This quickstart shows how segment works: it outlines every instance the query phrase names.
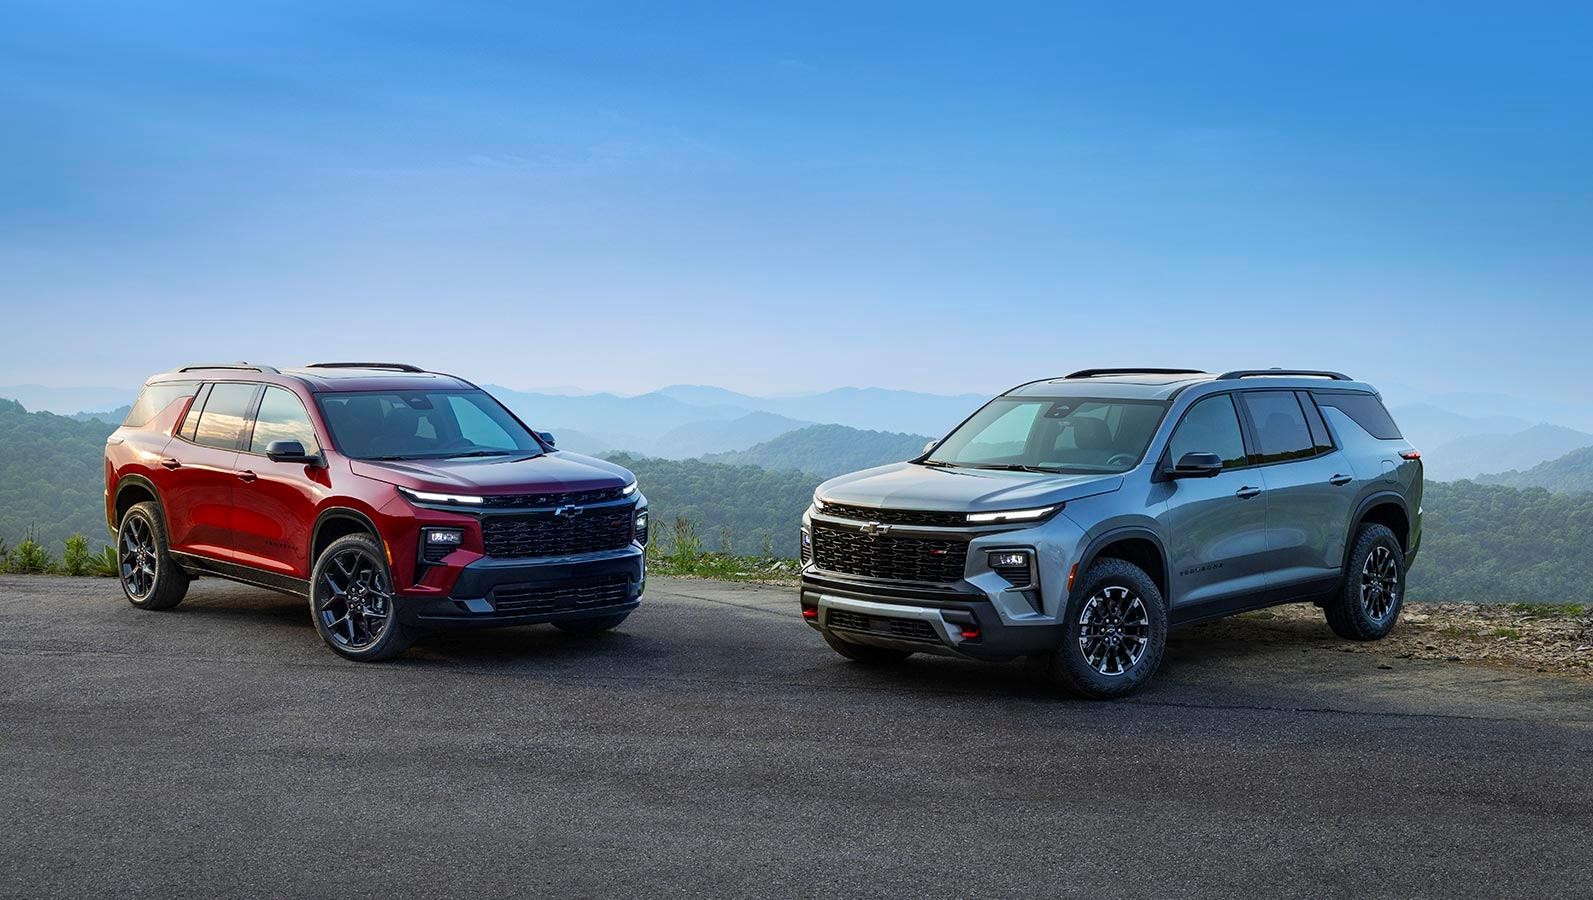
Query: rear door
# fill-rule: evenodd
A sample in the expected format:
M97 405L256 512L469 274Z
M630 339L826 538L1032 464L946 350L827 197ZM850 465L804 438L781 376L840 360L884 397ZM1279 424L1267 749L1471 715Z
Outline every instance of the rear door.
M1354 470L1332 441L1309 394L1290 390L1256 390L1240 393L1241 405L1251 431L1262 466L1260 472L1267 491L1267 568L1270 587L1304 586L1337 577L1342 564L1347 524L1356 495Z
M236 456L236 484L233 495L233 526L236 561L260 570L301 579L308 579L310 533L318 506L329 490L329 476L324 468L300 463L273 462L264 455L271 442L281 440L299 441L309 453L318 453L322 444L304 404L292 390L268 384L261 395L244 450Z
M1164 462L1170 464L1188 452L1216 452L1224 461L1224 471L1214 477L1177 479L1169 483L1170 491L1161 517L1171 562L1169 577L1173 606L1178 608L1257 591L1265 587L1264 563L1267 551L1265 524L1266 500L1259 470L1251 466L1234 400L1226 392L1201 399L1190 407L1172 432Z
M233 559L233 493L237 482L236 463L246 424L260 386L255 384L235 382L213 383L196 398L177 434L168 445L161 464L170 471L162 480L162 492L172 549L218 559Z

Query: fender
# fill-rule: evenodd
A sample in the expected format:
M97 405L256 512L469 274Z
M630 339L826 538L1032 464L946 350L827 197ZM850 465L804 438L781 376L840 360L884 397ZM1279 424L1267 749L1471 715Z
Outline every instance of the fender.
M306 557L313 568L315 562L313 550L317 543L321 532L327 522L339 519L353 520L361 524L372 534L380 538L381 532L369 515L351 507L343 506L332 506L324 509L318 514L311 531L310 543L306 550Z
M1406 499L1398 491L1388 490L1380 490L1362 499L1357 505L1348 525L1343 559L1341 563L1341 574L1347 571L1349 564L1349 557L1354 548L1355 531L1366 513L1374 506L1389 502L1399 507L1406 517L1407 522L1413 521ZM1401 537L1408 543L1411 535L1407 534Z
M114 498L113 508L117 505L123 492L129 487L136 486L143 488L153 497L160 517L163 530L170 534L169 524L165 514L163 500L159 491L154 484L147 477L136 474L128 474L120 477L117 482ZM110 531L113 536L117 534L116 526L107 522Z
M1091 540L1080 557L1079 570L1081 575L1089 570L1099 553L1109 544L1126 538L1143 539L1150 541L1156 547L1162 563L1163 579L1167 586L1163 593L1164 604L1170 609L1172 604L1170 575L1171 571L1170 561L1165 545L1160 536L1148 527L1136 525L1113 527ZM1082 584L1075 584L1074 591L1081 590Z

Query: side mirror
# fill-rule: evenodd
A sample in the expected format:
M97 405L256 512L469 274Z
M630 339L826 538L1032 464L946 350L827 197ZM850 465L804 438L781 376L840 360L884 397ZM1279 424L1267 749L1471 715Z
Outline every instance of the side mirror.
M266 453L267 458L274 462L312 464L319 464L322 458L317 454L308 454L301 442L292 440L277 440L269 442Z
M1192 451L1184 454L1166 474L1175 479L1188 478L1209 478L1220 474L1223 469L1223 460L1217 453Z
M550 447L556 447L556 443L554 435L550 432L538 432L538 437Z
M925 444L923 452L927 454L933 451L938 446L939 440L931 440Z

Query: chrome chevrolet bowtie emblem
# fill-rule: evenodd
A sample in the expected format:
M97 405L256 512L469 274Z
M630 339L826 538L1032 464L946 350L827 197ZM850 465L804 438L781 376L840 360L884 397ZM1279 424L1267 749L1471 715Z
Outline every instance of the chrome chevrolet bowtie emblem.
M582 513L582 508L574 505L563 505L556 508L554 512L554 516L566 517L578 515Z
M870 521L860 527L860 532L872 539L887 533L891 530L891 526L877 521Z

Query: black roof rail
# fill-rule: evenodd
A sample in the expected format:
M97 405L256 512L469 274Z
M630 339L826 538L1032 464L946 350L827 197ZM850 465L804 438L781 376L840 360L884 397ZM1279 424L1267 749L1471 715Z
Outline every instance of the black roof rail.
M1316 377L1339 381L1353 381L1348 375L1334 371L1272 368L1255 370L1237 370L1226 372L1218 376L1218 380L1232 380L1250 377L1271 376L1306 377Z
M1068 379L1119 375L1150 374L1161 375L1178 375L1189 374L1194 375L1207 374L1202 370L1175 368L1158 368L1133 367L1129 368L1096 368L1079 370L1064 377Z
M270 366L252 364L240 361L232 363L196 364L181 367L174 371L181 373L200 370L222 370L253 371L268 374L279 374L278 369Z
M423 373L427 371L411 364L384 362L324 362L307 364L304 368L327 368L331 369L344 368L369 369L386 369L414 373Z

